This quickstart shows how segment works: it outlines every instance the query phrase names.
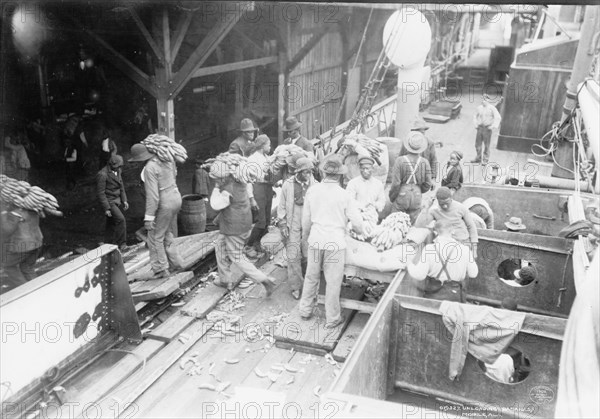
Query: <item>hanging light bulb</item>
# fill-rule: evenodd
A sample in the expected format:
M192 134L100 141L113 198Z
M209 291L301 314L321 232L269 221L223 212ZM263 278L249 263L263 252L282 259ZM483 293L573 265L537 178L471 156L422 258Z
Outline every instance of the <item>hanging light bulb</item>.
M84 70L85 68L85 61L81 60L79 63L79 66L81 70Z

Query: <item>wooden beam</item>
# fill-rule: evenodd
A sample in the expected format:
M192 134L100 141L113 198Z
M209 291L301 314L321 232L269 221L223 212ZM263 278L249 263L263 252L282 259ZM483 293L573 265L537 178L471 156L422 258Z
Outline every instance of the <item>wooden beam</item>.
M175 32L175 36L172 43L171 48L171 64L173 64L176 58L183 41L190 25L193 16L193 12L186 12L184 16L181 17L177 25Z
M367 313L373 313L378 304L373 303L355 300L342 298L340 300L340 307ZM318 295L318 304L325 304L325 295Z
M288 73L294 69L310 51L321 39L328 31L327 25L321 25L319 28L311 37L307 42L289 62L286 67L286 73Z
M230 63L208 67L200 68L196 70L192 76L192 78L202 77L231 71L235 71L259 66L263 66L275 63L279 60L277 56L269 56L265 57Z
M162 24L163 44L165 63L167 81L171 79L171 65L172 61L171 52L170 29L168 11L165 5L162 11Z
M142 88L156 98L158 94L158 90L155 85L151 82L150 77L118 52L103 39L90 30L84 27L79 22L72 20L73 23L82 31L100 46L101 46L105 54L104 57L113 65L129 77Z
M152 36L141 20L139 16L135 10L130 6L128 9L134 21L142 33L142 34L155 54L158 59L162 62L165 58L163 54Z
M195 70L200 67L205 62L216 47L226 36L240 19L244 10L247 8L247 5L243 5L237 8L235 12L226 14L219 19L208 34L202 41L177 73L172 81L171 92L172 96L177 95L182 90L185 85L193 76Z

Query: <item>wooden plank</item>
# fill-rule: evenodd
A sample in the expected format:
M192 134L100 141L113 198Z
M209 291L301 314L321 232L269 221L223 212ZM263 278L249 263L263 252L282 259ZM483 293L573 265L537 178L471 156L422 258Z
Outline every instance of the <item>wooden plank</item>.
M149 285L149 289L139 289L132 293L133 295L134 302L146 301L150 300L159 299L167 296L180 289L180 285L190 279L195 275L190 271L185 271L171 276L167 279L161 279L145 281L145 283Z
M298 305L291 313L282 326L279 327L275 335L275 340L292 343L296 345L296 350L301 351L306 347L322 349L328 352L332 351L350 320L354 310L342 308L342 315L346 318L343 324L333 329L326 329L325 311L323 306L319 306L314 316L309 320L303 320L300 316ZM341 294L341 298L351 299L360 300L364 294L364 288L360 287L342 287Z
M174 364L197 342L210 330L211 326L202 321L195 321L185 332L190 336L189 340L182 342L178 340L168 344L156 355L147 363L141 373L131 376L117 387L110 395L110 397L106 397L93 406L97 411L110 412L115 399L119 401L120 406L127 406L132 403Z
M441 123L445 123L449 121L451 118L447 116L442 116L430 114L426 114L422 117L428 122Z
M264 66L278 62L278 56L269 56L267 57L257 58L248 60L240 61L207 67L197 69L192 76L192 78L202 77L232 71L236 71L259 66Z
M332 354L334 359L339 362L344 362L351 352L358 338L365 327L370 315L366 313L356 313L347 328L342 335Z
M314 355L322 357L329 353L327 350L323 349L310 347L307 346L302 348L302 353ZM292 350L292 348L295 352L297 348L297 344L278 340L275 343L275 347L286 350Z
M152 358L159 350L165 346L164 343L156 341L144 341L110 368L100 377L94 380L94 382L83 390L78 392L74 390L75 386L69 385L65 386L67 391L61 400L63 401L61 417L65 417L78 418L82 413L84 408L94 403L106 395L123 381L133 374L146 364L146 360Z
M188 317L201 319L205 317L207 313L211 311L217 304L228 292L228 290L210 283L205 286L207 287L201 289L198 294L203 298L195 298L191 301L181 308L181 314Z
M353 310L360 312L369 314L373 312L377 305L373 303L344 298L340 298L340 304L342 308ZM318 295L318 304L325 304L325 295Z

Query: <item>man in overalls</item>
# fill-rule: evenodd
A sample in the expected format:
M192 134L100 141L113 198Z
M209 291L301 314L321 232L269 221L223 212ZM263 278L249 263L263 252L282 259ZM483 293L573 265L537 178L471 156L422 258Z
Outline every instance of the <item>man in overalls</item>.
M407 264L407 272L417 283L417 287L424 292L423 297L439 300L446 300L460 302L466 302L463 290L463 282L466 277L475 278L478 274L478 267L470 248L454 239L452 235L453 225L445 220L438 220L434 228L438 236L433 243L426 245L422 251L416 255L412 262Z
M430 190L432 185L431 176L431 169L428 161L419 155L427 148L427 141L421 132L412 131L405 140L404 146L409 153L404 156L400 156L396 159L392 173L392 183L389 194L390 199L392 203L392 212L396 212L401 211L409 214L412 223L413 225L420 211L421 207L422 194Z

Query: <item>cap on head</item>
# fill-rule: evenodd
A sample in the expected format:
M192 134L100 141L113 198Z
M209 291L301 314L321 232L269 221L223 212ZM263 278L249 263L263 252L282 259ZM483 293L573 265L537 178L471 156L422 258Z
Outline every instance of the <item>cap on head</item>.
M454 149L451 154L455 155L458 161L462 160L463 156L463 153L459 151L455 150Z
M370 156L367 156L363 155L358 158L358 162L359 166L363 164L368 164L373 165L375 164L375 160Z
M515 276L525 285L528 284L534 280L535 280L537 274L536 269L532 266L526 266L515 272Z
M123 166L123 158L119 155L112 155L109 160L108 162L111 167L119 167Z
M312 171L314 166L312 162L309 158L305 157L300 157L296 162L296 172L299 172L303 170L310 170Z
M333 154L326 157L321 165L321 169L325 174L334 175L342 175L347 173L347 167L343 163L342 157L337 154Z
M440 187L436 192L436 198L439 200L445 200L451 198L452 196L451 190L447 187Z

